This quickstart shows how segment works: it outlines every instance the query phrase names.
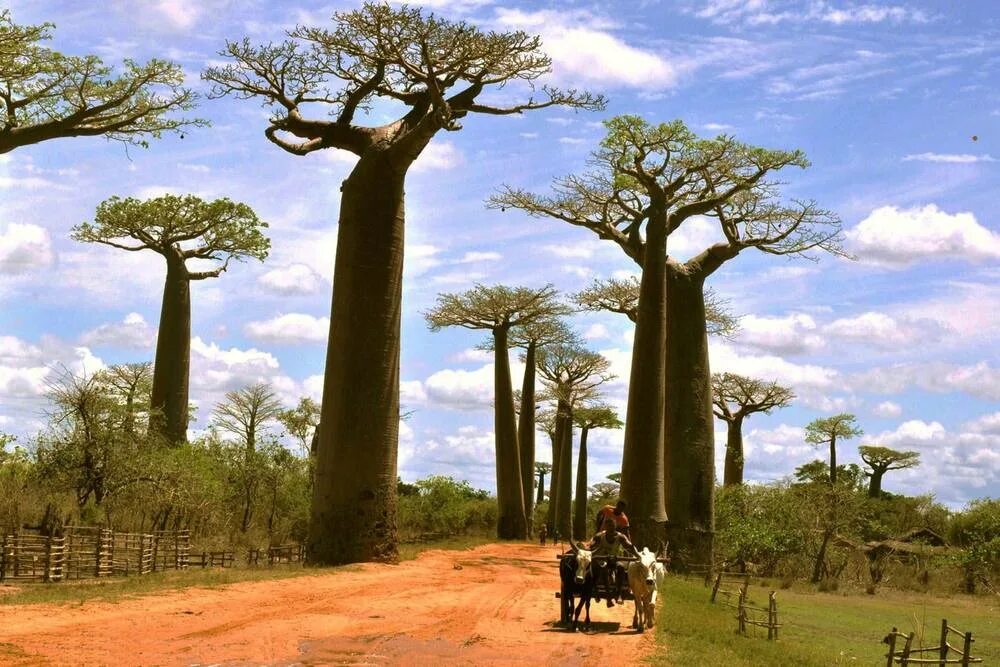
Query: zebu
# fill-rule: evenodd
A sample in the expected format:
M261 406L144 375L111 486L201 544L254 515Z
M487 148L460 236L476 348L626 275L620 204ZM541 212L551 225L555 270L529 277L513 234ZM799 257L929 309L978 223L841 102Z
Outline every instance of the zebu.
M650 628L654 626L657 591L662 582L665 575L665 566L657 560L657 556L645 547L639 554L639 560L630 563L628 570L629 585L635 602L635 609L632 627L641 632L646 628Z
M561 584L561 620L569 623L572 631L576 631L578 621L582 608L586 606L585 630L590 629L590 603L592 598L594 585L594 574L592 570L592 552L578 547L570 541L573 554L561 557L559 568ZM578 598L579 602L574 610L574 598Z

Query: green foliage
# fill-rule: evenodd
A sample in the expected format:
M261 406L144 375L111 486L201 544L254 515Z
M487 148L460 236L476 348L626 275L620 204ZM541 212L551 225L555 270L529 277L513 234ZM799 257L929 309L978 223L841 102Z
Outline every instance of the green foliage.
M459 326L465 328L495 330L528 325L539 320L548 320L569 313L569 308L558 301L558 293L551 285L538 289L519 287L512 288L502 285L488 286L477 284L471 289L461 293L443 293L438 295L436 307L424 314L432 331L436 331L449 326Z
M718 489L716 493L716 514L717 548L720 560L732 562L738 561L758 564L762 573L769 575L786 574L797 565L794 554L802 554L811 537L802 522L803 514L799 505L800 496L784 485L734 485Z
M855 416L846 412L826 418L817 418L805 426L806 435L805 442L816 445L825 445L837 440L849 439L863 435L863 430L857 424Z
M398 513L401 534L413 536L428 533L443 535L457 535L491 530L496 525L497 509L496 503L487 492L474 489L465 481L458 481L446 476L432 476L416 482L417 494L400 497Z
M0 88L5 91L0 97L0 155L21 146L59 137L86 136L101 136L135 145L147 146L147 137L159 137L165 131L178 132L188 126L207 126L207 121L171 117L172 112L193 110L198 96L183 86L184 75L180 65L153 59L143 65L127 59L119 75L95 56L68 56L43 45L51 36L52 23L21 25L14 22L9 9L0 11Z

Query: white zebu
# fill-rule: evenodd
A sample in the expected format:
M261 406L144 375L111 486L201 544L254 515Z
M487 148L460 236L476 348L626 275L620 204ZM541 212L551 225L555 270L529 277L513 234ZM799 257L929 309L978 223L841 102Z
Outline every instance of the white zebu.
M639 560L631 562L628 569L629 586L634 597L635 609L632 627L642 632L644 628L653 628L655 616L655 606L658 588L662 583L665 576L665 566L657 560L657 556L645 547L639 554Z

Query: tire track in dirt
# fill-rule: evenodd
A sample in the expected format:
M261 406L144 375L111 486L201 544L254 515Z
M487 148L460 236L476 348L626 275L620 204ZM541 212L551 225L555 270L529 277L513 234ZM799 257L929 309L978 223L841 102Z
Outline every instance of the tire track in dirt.
M145 665L469 665L601 665L636 664L652 649L652 633L638 635L630 629L631 604L605 610L604 604L592 606L593 632L576 634L554 627L559 612L554 593L559 586L554 547L507 543L487 545L466 551L427 551L414 560L396 566L369 564L290 579L241 583L211 590L192 588L113 603L92 602L81 605L0 606L0 664Z

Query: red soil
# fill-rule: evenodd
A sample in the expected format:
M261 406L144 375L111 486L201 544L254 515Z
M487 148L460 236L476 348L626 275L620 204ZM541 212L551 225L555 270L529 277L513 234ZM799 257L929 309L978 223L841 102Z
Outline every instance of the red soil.
M191 588L111 603L91 602L76 606L51 604L0 607L0 664L41 665L390 665L634 665L653 649L652 633L639 634L631 630L632 603L607 609L604 603L591 605L592 631L573 633L553 625L558 618L556 548L514 544L494 544L463 551L428 551L398 566L369 564L343 570L282 580L239 583L218 589Z

